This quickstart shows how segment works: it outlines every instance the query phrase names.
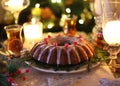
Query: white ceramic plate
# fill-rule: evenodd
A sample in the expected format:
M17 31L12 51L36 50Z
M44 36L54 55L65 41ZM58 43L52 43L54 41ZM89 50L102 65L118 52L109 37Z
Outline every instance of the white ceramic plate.
M32 67L32 68L42 72L51 73L77 73L85 71L87 71L86 65L87 66L86 64L85 66L78 68L80 69L68 71L62 71L64 70L60 71L56 71L52 69L45 69L37 67L35 64L31 64L29 61L25 61L26 64ZM93 64L92 65L92 69L100 65L100 62L97 63Z

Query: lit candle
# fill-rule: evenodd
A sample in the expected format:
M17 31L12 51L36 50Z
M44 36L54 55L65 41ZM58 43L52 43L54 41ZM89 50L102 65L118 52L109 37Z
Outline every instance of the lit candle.
M111 21L107 23L106 22L105 28L103 30L103 34L104 38L108 44L120 44L120 21Z
M43 30L43 26L41 22L37 22L36 24L33 18L32 22L26 23L22 26L24 26L24 36L25 38L24 47L28 49L32 49L31 48L35 43L40 41L42 38Z

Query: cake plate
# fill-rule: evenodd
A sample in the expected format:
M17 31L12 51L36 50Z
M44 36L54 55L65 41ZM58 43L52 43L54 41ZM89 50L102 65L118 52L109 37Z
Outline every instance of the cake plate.
M42 72L51 73L61 73L59 74L65 73L69 74L74 73L78 73L82 72L87 71L87 65L85 65L75 70L65 71L67 70L59 70L55 71L54 69L46 69L38 67L37 64L33 63L32 63L29 61L25 61L26 64L34 69L35 69ZM91 69L98 67L100 64L100 62L96 62L98 63L95 63L91 65Z

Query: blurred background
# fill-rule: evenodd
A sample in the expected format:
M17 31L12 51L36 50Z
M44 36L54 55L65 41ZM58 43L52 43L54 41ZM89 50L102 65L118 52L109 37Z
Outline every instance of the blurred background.
M43 24L43 31L44 33L49 32L58 32L62 31L63 27L63 21L65 16L68 15L73 15L77 16L77 18L76 27L77 31L82 31L86 33L91 33L93 28L95 25L94 17L92 11L93 8L91 6L93 5L94 1L95 0L30 0L30 5L25 9L20 12L18 20L18 24L22 25L26 22L32 21L31 20L31 19L34 13L32 13L32 11L35 7L36 4L40 4L40 14L39 11L34 14L40 16L40 20ZM11 12L5 10L0 6L0 39L1 41L7 39L6 34L3 28L7 25L14 24L14 18ZM1 3L1 0L0 1Z

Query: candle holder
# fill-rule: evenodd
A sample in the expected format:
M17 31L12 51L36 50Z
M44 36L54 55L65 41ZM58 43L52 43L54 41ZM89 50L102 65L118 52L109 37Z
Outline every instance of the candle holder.
M18 17L20 12L27 7L29 7L27 6L31 3L30 2L29 0L2 0L1 2L1 6L6 10L11 12L13 15L15 19L15 24L19 23L18 22Z
M111 67L114 72L115 70L115 68L119 66L116 65L118 65L116 61L117 59L117 54L119 53L120 49L120 9L119 11L120 5L120 0L102 0L102 19L103 17L102 21L103 31L103 36L106 42L109 44L108 51L110 54L109 58L110 58L109 66ZM120 66L119 67L120 69Z

